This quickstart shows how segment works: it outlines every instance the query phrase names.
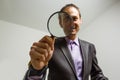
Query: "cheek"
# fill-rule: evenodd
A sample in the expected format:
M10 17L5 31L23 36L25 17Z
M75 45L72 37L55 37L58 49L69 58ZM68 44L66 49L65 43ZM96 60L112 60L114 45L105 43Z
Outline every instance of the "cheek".
M78 21L76 25L77 25L77 29L79 30L81 26L82 22L80 21L82 20Z
M64 26L63 29L65 33L68 29L68 28Z
M66 23L63 24L63 29L65 30L69 30L71 25Z
M78 29L80 28L80 23L77 23L73 24L77 27L75 28Z
M63 27L64 33L67 34L70 30L68 27Z

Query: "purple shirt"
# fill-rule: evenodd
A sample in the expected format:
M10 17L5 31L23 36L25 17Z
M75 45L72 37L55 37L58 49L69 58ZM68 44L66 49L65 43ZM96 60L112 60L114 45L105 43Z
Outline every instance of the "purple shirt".
M82 62L83 62L81 53L80 49L80 45L77 37L75 40L70 40L67 38L65 38L67 42L68 47L71 53L74 63L75 67L78 80L82 80L82 74L81 76L82 72Z

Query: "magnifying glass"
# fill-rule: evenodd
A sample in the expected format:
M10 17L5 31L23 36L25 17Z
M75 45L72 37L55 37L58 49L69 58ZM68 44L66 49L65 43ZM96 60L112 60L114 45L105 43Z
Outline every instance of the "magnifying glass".
M73 23L73 19L72 18L68 13L60 11L56 11L58 12L54 12L53 15L52 13L48 19L47 23L47 27L48 31L52 37L64 37L69 35L69 33L65 34L63 28L64 27L69 27L66 29L70 29L68 31L72 30L74 28Z

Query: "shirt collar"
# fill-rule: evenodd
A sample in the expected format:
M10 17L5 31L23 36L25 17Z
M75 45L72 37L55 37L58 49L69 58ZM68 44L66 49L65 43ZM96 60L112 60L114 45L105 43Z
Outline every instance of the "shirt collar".
M65 39L67 42L68 45L70 42L75 42L79 47L79 43L78 38L77 36L74 40L71 40L66 37L65 38Z

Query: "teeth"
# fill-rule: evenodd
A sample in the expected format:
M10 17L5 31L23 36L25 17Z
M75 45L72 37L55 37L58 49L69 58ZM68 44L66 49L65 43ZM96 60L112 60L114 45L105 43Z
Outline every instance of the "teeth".
M71 26L70 32L71 30L72 32L75 28L75 26Z
M75 26L72 26L71 29L75 29Z

